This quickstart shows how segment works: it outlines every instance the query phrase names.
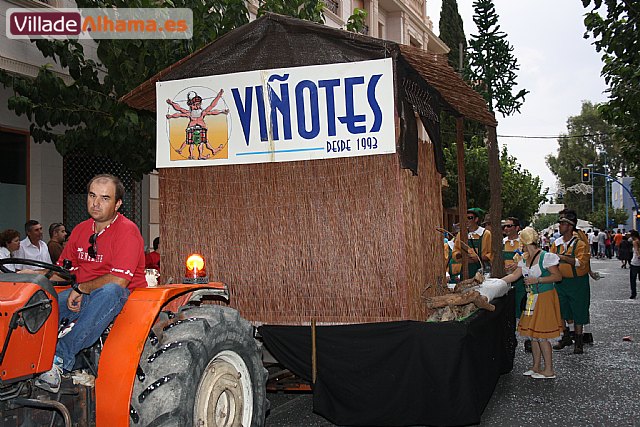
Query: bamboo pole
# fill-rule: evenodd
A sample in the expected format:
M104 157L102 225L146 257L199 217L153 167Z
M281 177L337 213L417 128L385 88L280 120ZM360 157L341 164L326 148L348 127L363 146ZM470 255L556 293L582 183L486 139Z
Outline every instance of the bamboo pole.
M463 129L464 121L463 117L457 117L456 122L456 136L457 158L458 182L458 208L460 231L459 235L460 241L463 246L467 245L467 234L466 221L467 204L466 195L466 181L464 159L464 138ZM461 272L463 280L469 277L467 260L468 262L468 255L466 251L463 251L461 261L462 267Z

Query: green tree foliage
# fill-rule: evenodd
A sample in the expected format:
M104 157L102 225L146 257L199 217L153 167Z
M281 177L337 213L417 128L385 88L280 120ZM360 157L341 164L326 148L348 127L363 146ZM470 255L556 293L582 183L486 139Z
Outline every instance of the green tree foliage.
M271 12L294 17L314 22L323 24L325 21L323 10L324 10L324 2L321 0L259 0L258 16L262 16L265 12Z
M585 38L592 36L595 40L595 48L602 56L603 63L602 74L609 87L609 101L600 107L603 117L623 134L622 148L628 160L627 171L630 176L640 177L640 145L637 140L640 133L640 38L640 5L637 1L625 0L582 0L583 5L588 11L585 15L584 22L586 29ZM640 179L635 179L632 187L635 197L640 197Z
M538 231L543 230L557 223L559 219L559 214L543 214L536 217L532 223L532 227Z
M618 224L623 224L627 222L629 214L630 213L623 209L614 209L610 207L608 211L608 216L610 221L610 225L606 226L606 221L607 213L604 206L601 206L593 212L586 215L586 219L593 224L593 226L601 230L608 229L616 229Z
M471 35L469 54L470 69L468 79L472 85L485 99L491 111L497 110L504 116L508 116L520 111L528 90L522 89L514 95L513 91L516 84L516 71L520 70L516 58L512 53L514 49L507 40L507 34L500 30L497 14L492 0L477 0L473 3L474 9L473 19L478 29L478 35Z
M366 10L358 8L355 8L352 15L347 19L346 29L351 32L355 32L358 33L362 31L366 25L366 18L368 14Z
M638 36L640 32L640 5L637 1L623 0L583 0L583 6L587 9L591 9L585 16L584 21L587 31L584 38L592 36L596 39L594 44L597 51L601 53L603 62L602 74L609 87L609 101L601 106L604 118L624 134L630 143L627 148L633 150L633 157L637 164L640 160L640 145L636 142L640 133L640 40Z
M462 18L459 14L456 0L443 0L439 23L440 31L440 38L449 46L451 50L448 55L449 64L455 69L459 69L459 44L463 43L463 70L468 70L468 60L466 54L467 45L466 38L464 31ZM455 153L456 137L456 118L446 112L442 112L440 116L442 141L445 146L453 148ZM466 119L463 126L465 135L472 137L468 138L469 145L485 146L483 140L485 129L484 125Z
M189 40L96 40L98 62L86 56L82 45L75 40L61 41L37 40L36 45L43 55L67 69L73 81L68 85L47 66L42 67L35 79L10 74L0 71L0 84L13 88L14 94L8 101L8 107L18 115L25 115L31 122L30 131L35 143L53 142L61 155L77 153L87 155L105 156L125 165L138 179L155 168L155 115L149 112L133 110L117 100L163 69L188 55L227 32L248 22L249 15L245 0L78 0L77 7L134 8L167 7L190 8L193 12L193 37ZM264 0L260 6L260 14L270 11L323 23L322 7L323 3L319 0Z
M541 204L546 200L547 189L542 190L542 182L539 177L533 177L530 172L524 169L517 163L517 159L509 155L506 147L504 147L500 157L500 162L502 173L502 191L501 196L503 207L503 217L513 216L527 222L531 220ZM465 165L467 200L468 206L477 206L488 210L490 203L490 190L485 182L488 175L488 157L487 148L482 146L475 146L465 150ZM447 177L448 187L443 188L443 199L445 206L457 206L457 184L458 178L456 166L456 150L448 147L444 149L447 168Z
M439 27L440 31L439 38L451 49L448 55L448 61L451 66L460 72L465 68L468 61L466 57L467 43L464 31L462 19L458 11L457 0L443 0L441 10L439 22ZM462 43L463 65L461 70L459 58L461 45Z
M467 43L462 20L459 14L456 0L443 0L439 23L440 37L451 49L448 56L449 64L455 69L459 69L459 44L463 43L463 78L468 72L468 59L466 53ZM457 193L457 168L456 147L457 129L456 118L444 110L440 115L441 133L442 142L449 155L445 158L448 177L451 185L455 184L456 188L443 189L443 198L444 206L451 208L458 206ZM484 138L485 134L485 126L470 120L463 120L463 132L465 136L465 156L467 160L472 153L467 153L471 147L482 147L486 153ZM485 166L484 171L486 177L489 172Z
M591 170L596 173L614 175L621 171L626 158L620 150L620 138L613 127L605 121L599 107L585 100L582 105L580 114L567 118L567 130L558 141L559 146L557 155L548 155L546 159L547 164L552 172L565 189L581 182L581 168L591 165ZM582 216L591 211L592 198L591 194L584 194L567 191L561 198L557 197L556 201L574 209ZM593 198L595 207L605 204L605 180L603 176L592 175L594 191ZM605 173L605 163L608 167Z

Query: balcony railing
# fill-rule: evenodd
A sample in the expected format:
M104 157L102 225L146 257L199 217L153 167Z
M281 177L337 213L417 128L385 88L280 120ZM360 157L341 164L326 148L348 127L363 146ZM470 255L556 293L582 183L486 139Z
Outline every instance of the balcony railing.
M339 10L339 2L336 0L323 0L323 2L328 10L337 15Z
M425 1L423 0L412 0L408 2L410 6L418 16L422 17L424 16L425 8Z

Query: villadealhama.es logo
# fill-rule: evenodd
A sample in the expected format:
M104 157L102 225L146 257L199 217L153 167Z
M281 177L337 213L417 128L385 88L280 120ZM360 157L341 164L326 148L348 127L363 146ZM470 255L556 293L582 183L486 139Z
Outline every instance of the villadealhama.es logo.
M9 8L6 15L6 34L9 39L47 38L52 39L65 39L72 38L79 39L191 39L193 30L193 18L191 9L183 8L121 8L117 9L95 8L84 8L80 9L66 8L55 9Z

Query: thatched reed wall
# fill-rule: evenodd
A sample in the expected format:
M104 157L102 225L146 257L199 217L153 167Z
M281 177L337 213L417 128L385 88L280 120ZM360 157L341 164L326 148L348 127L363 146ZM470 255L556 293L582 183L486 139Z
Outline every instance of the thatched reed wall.
M227 283L231 292L231 306L237 308L245 318L258 323L277 324L300 324L315 319L319 322L342 323L376 322L409 319L425 319L425 312L420 300L420 294L426 283L434 281L441 272L442 260L441 237L433 231L442 217L439 174L434 169L431 145L420 143L419 177L400 168L398 155L384 155L298 162L190 168L160 169L162 259L162 272L165 279L179 281L183 274L184 261L189 253L201 252L207 260L210 279Z
M434 295L436 285L443 283L443 241L442 236L436 232L436 227L441 227L443 212L441 193L442 176L435 170L433 149L429 143L421 142L419 146L419 176L413 176L409 170L401 170L403 193L403 205L405 238L406 268L407 275L406 282L409 307L409 319L424 320L427 316L427 310L420 298L421 294L428 296ZM435 285L433 288L425 289L427 284Z

